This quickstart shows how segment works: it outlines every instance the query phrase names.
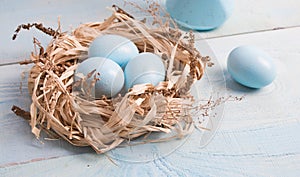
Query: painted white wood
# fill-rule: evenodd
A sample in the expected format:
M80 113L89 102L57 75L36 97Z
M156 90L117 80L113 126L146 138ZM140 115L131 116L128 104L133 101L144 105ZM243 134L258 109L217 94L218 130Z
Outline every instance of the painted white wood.
M300 1L296 0L287 0L283 1L265 0L258 1L248 0L235 0L235 6L231 16L228 19L221 27L213 31L204 32L201 37L208 38L213 38L223 36L241 34L258 31L270 30L280 28L299 26L300 24L300 15L299 11L300 7Z
M33 161L37 159L44 159L86 152L91 152L90 148L74 148L69 144L61 140L53 141L44 141L42 137L42 143L35 138L31 132L29 125L26 121L15 115L11 110L11 106L16 105L29 111L31 100L27 88L27 73L31 66L21 66L16 64L16 65L1 66L0 69L0 133L0 167L3 166L11 165Z
M36 30L27 31L23 29L16 41L12 41L12 36L18 25L37 22L38 23L42 23L47 27L57 28L58 17L60 17L62 30L65 31L70 31L82 23L102 21L111 15L111 10L108 9L114 4L124 8L124 0L118 0L113 1L107 0L93 0L89 1L73 0L67 0L63 1L57 0L46 1L32 0L21 1L15 0L4 0L0 2L0 21L2 24L3 28L0 34L1 43L0 64L21 61L29 57L30 53L33 49L32 38L36 37L45 47L51 39L50 37ZM136 9L129 5L125 5L127 10L132 13L136 13ZM129 0L129 2L135 2L144 7L146 3L135 0Z
M31 42L33 37L37 37L45 46L49 42L50 38L35 30L29 32L25 31L21 32L16 41L11 40L14 31L19 24L30 22L41 22L50 27L56 28L58 15L61 19L62 29L68 31L82 23L93 21L101 21L109 16L111 12L104 7L109 7L113 4L117 4L123 8L124 0L91 0L87 1L73 0L66 0L62 1L56 0L47 1L31 0L22 1L14 0L2 0L0 3L0 21L2 25L0 36L1 41L0 64L7 63L11 63L21 61L29 57L30 52L34 49ZM197 38L203 37L208 38L220 36L251 32L259 30L266 30L280 27L299 26L300 13L297 11L300 7L300 1L296 0L287 0L283 1L265 0L260 1L246 0L237 0L235 3L235 8L231 16L225 24L217 30L201 33ZM143 7L146 6L144 2L139 0L129 0L127 1L135 2ZM136 10L127 6L124 8L134 14L138 14ZM165 0L158 0L159 3Z
M230 118L234 119L234 121L238 120L247 121L251 125L258 126L270 122L283 121L287 121L290 119L297 119L299 114L299 108L295 105L299 104L300 99L299 84L299 71L298 66L300 61L299 58L299 54L300 35L299 37L300 27L276 31L263 32L258 33L212 39L206 41L213 51L220 64L224 70L227 86L228 93L233 93L235 94L249 96L245 106L252 114L264 114L264 119L259 119L254 116L250 116L245 120L246 116L240 107L230 107L229 110L234 109L233 111L240 114L235 114L229 117ZM274 58L276 63L278 72L277 77L272 84L260 90L256 90L248 89L237 84L232 80L226 70L226 63L229 52L240 45L254 45L267 52ZM242 126L238 124L234 124L230 121L226 127L230 129ZM279 107L273 108L274 105ZM281 116L283 115L289 115L287 116Z
M106 156L88 153L16 165L11 165L0 168L0 176L286 176L300 176L300 133L300 112L299 108L300 102L300 85L299 80L300 72L298 68L300 64L300 55L299 51L300 41L300 27L292 29L280 30L220 38L207 40L220 64L223 70L217 71L220 75L224 72L226 80L228 94L235 96L245 95L244 100L237 102L228 101L225 106L224 117L219 130L210 144L204 148L200 148L197 133L193 133L182 146L169 155L150 162L136 163L114 159L115 165ZM278 76L272 85L260 90L248 89L233 82L226 70L226 58L229 52L235 47L244 44L256 45L274 57L278 70ZM3 115L0 120L6 120L9 116ZM8 100L2 104L7 107ZM5 72L14 71L6 68ZM10 79L15 78L9 74ZM7 96L1 96L1 100ZM20 125L19 121L15 122Z

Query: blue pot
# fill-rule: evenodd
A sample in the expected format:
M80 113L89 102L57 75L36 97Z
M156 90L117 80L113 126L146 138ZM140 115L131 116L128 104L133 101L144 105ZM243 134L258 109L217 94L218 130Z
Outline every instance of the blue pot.
M233 0L166 0L165 3L166 10L177 23L182 26L194 30L211 30L217 28L223 24L227 19L230 15L233 9Z

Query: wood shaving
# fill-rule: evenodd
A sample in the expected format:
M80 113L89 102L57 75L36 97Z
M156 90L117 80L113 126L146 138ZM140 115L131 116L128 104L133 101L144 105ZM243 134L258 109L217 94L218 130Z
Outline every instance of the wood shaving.
M29 73L28 88L32 98L30 113L25 113L14 107L15 112L20 115L24 114L29 121L33 132L38 138L41 130L47 130L52 132L76 146L90 146L98 153L104 153L118 146L123 142L132 142L132 139L143 136L145 137L145 143L167 141L174 138L181 138L192 132L193 126L192 116L188 111L193 108L194 99L190 92L191 86L202 77L209 58L201 56L194 46L194 34L180 31L176 26L172 28L169 24L175 24L170 18L165 22L157 16L157 6L153 5L149 12L154 21L152 26L146 26L147 19L141 21L136 19L122 9L114 5L112 9L113 15L103 22L95 22L82 24L70 33L66 32L60 32L60 26L56 31L39 24L19 25L13 38L14 40L20 30L35 27L54 38L45 49L41 46L38 40L34 40L36 51L31 54L31 61L34 65ZM79 83L74 83L74 73L79 63L86 59L89 45L99 34L117 34L132 40L141 52L152 52L160 56L165 64L167 75L165 81L155 86L148 84L137 85L130 89L126 94L111 98L92 99L88 91L93 85L86 84L87 78L93 75L83 76ZM155 140L147 140L147 135L152 132L160 132L171 136ZM81 86L81 90L74 90L75 86Z

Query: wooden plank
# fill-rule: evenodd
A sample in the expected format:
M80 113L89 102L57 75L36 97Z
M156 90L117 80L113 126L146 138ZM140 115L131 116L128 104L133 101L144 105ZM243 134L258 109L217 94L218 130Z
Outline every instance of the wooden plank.
M227 177L235 176L239 177L250 176L281 176L290 177L299 175L300 142L296 138L294 133L298 131L300 127L299 123L293 124L280 123L280 125L268 126L263 126L259 129L244 129L229 131L219 132L211 143L204 149L199 148L195 142L198 137L193 137L193 144L189 141L174 153L164 158L162 158L146 163L133 163L115 160L113 164L107 157L100 155L90 154L92 153L64 157L43 161L0 169L0 175L8 177L21 176L96 176L138 176L218 176ZM294 138L287 139L289 136Z
M91 148L75 148L62 140L44 141L42 136L41 142L36 139L31 132L28 122L17 116L11 111L11 106L16 105L28 111L31 101L27 88L27 73L31 66L10 65L8 66L1 66L0 73L0 122L0 160L0 166L14 165L20 163L24 163L28 161L33 161L39 159L46 159L66 155L70 155L85 152L89 152Z
M300 7L300 1L296 0L277 1L269 0L265 0L254 3L252 0L239 0L234 2L234 8L232 13L228 20L219 28L213 31L202 32L201 35L204 38L213 38L223 36L227 36L255 32L260 31L271 30L281 28L285 28L299 26L300 13L298 12Z
M297 114L299 111L295 105L299 102L299 91L295 88L299 88L299 83L295 82L299 74L299 70L297 68L299 53L298 47L300 38L299 33L299 28L257 33L238 36L206 40L208 44L214 52L216 58L218 58L219 63L224 70L228 92L240 95L245 95L250 100L246 102L244 106L251 112L259 115L263 113L264 115L263 119L259 119L254 116L250 116L245 120L245 116L243 111L238 111L243 109L237 105L230 107L235 114L229 117L228 121L223 122L230 130L241 126L250 125L257 126L272 122L281 121L286 121L290 118L295 119ZM260 90L256 90L248 89L234 82L226 70L226 63L229 52L240 45L254 45L269 53L274 59L277 66L277 77L272 84ZM237 119L250 124L232 124L232 120L235 123ZM283 115L295 115L293 116L281 116ZM276 108L273 107L274 104Z
M196 130L183 145L179 147L171 154L150 162L131 163L132 159L118 160L113 158L114 164L105 156L92 153L62 157L53 159L11 166L7 166L0 169L0 176L79 176L83 175L88 176L128 176L140 175L147 176L259 176L299 176L300 162L300 139L299 134L300 124L299 115L300 95L299 91L300 87L299 79L300 71L298 67L300 63L299 57L300 33L299 28L283 30L213 39L207 41L222 67L226 78L228 94L235 96L245 96L244 100L237 102L227 102L223 113L224 117L220 128L215 137L208 146L201 148L199 144L199 135ZM278 76L273 84L260 90L247 89L233 82L226 70L226 58L229 52L235 47L243 44L250 44L258 46L273 56L278 68Z
M61 18L62 29L68 31L82 23L93 21L101 21L110 15L110 11L104 7L109 7L114 3L123 7L124 1L120 0L111 1L107 0L92 0L88 2L77 0L69 1L71 0L61 1L57 0L47 1L29 0L22 2L15 0L5 0L0 2L0 21L4 26L0 34L1 43L0 60L0 64L17 62L28 58L30 53L33 49L32 38L37 37L45 47L51 38L46 36L35 30L28 32L22 32L15 42L11 40L14 31L19 24L30 22L43 22L47 26L57 28L57 19L59 15ZM259 1L254 3L250 0L240 0L235 2L235 8L232 15L226 23L220 28L214 31L204 32L197 35L197 38L203 37L210 38L220 36L251 32L259 30L269 30L274 28L294 26L299 25L300 13L297 12L300 7L300 2L296 0L277 1L269 0ZM139 16L136 10L126 6L125 8L133 14ZM143 7L146 7L144 1L132 0L128 1L135 2ZM158 0L162 5L165 0Z
M18 25L26 23L42 23L47 27L57 28L58 17L60 17L61 23L62 31L70 31L82 23L85 23L93 21L102 21L111 15L110 7L114 4L124 8L124 0L118 0L114 1L106 0L94 0L87 2L89 3L79 0L72 0L61 1L57 0L47 1L30 0L22 2L16 0L6 1L0 1L0 9L1 13L0 17L0 21L4 26L0 36L1 41L0 64L21 61L29 57L30 53L33 49L32 38L36 37L45 47L51 39L50 37L36 30L26 31L21 32L16 41L12 41L12 36ZM126 9L132 13L136 12L136 9L126 4ZM131 2L135 2L138 4L145 5L144 3L136 0L130 0Z

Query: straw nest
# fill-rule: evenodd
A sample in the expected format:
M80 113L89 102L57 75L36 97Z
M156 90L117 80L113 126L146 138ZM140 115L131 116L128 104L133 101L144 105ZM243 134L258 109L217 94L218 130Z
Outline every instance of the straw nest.
M52 40L45 49L35 40L37 51L32 53L31 60L34 64L30 72L28 83L28 88L32 98L32 103L30 109L30 125L35 136L39 137L42 129L55 134L76 146L90 146L98 153L103 153L112 149L124 142L130 142L139 137L144 137L143 143L165 141L175 138L181 138L192 132L193 126L193 120L190 111L194 100L189 91L193 83L202 77L208 58L201 56L194 46L194 38L192 33L183 32L179 30L170 18L161 20L153 12L151 19L153 23L149 27L147 19L137 20L120 8L113 6L113 13L106 21L83 24L71 32L61 32L60 27L56 30L45 28L40 24L30 24L19 27L16 32L23 28L28 29L33 26L52 36ZM166 76L165 81L156 86L149 84L136 85L125 94L112 98L90 99L87 89L93 85L84 84L88 77L93 77L92 72L78 83L74 83L74 73L79 63L86 59L89 45L99 34L117 34L131 39L136 45L140 52L151 52L161 56L166 68ZM152 133L165 133L169 137L147 140L147 136ZM74 85L86 87L79 92L74 90ZM102 82L98 80L95 79L95 82Z

